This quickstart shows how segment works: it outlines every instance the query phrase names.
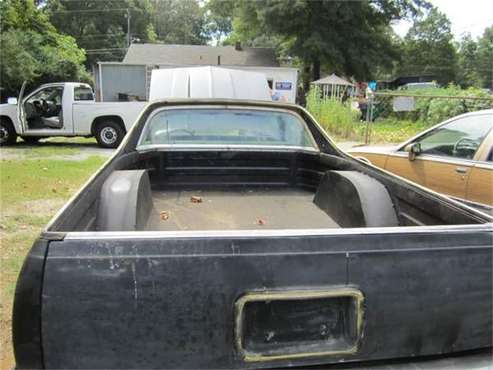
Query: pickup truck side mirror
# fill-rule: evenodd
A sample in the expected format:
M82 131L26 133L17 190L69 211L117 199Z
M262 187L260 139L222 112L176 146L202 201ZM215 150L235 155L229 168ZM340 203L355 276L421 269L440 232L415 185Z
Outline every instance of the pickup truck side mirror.
M7 100L7 103L11 105L17 105L18 101L17 98L13 97L9 97Z
M408 159L411 161L413 161L417 158L415 157L421 153L421 146L419 142L415 142L415 143L408 144L404 149L404 151L408 152Z

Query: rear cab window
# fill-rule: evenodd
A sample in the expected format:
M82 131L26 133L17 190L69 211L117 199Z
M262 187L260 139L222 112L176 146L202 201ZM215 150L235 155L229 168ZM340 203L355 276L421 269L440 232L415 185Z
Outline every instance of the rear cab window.
M191 108L187 109L164 109L152 115L146 124L140 138L138 148L140 149L151 146L176 146L191 145L224 146L253 146L301 148L311 150L318 150L314 140L304 121L297 115L287 111L237 108Z
M74 101L93 101L94 99L94 95L92 90L89 86L79 85L81 86L76 86L74 89Z

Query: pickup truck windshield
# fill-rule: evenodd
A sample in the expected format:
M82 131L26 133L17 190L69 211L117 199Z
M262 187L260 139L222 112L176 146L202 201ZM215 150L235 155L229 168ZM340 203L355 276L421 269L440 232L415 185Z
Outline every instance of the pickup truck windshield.
M295 115L287 112L269 110L210 108L206 109L186 109L164 110L153 115L146 124L139 142L139 148L156 145L233 145L282 146L301 147L315 149L315 144L307 128L301 119Z

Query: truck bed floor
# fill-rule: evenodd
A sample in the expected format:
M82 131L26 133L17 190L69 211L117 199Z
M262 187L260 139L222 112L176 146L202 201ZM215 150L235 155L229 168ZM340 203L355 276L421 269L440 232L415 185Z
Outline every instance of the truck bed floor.
M162 231L181 230L222 230L255 229L291 229L334 228L339 227L328 215L317 207L312 201L314 196L313 192L295 188L253 188L235 188L199 190L173 190L153 191L152 195L155 209L152 213L147 224L146 230L158 230ZM191 201L191 196L200 197L201 202L195 203ZM160 212L166 212L167 219L161 216Z

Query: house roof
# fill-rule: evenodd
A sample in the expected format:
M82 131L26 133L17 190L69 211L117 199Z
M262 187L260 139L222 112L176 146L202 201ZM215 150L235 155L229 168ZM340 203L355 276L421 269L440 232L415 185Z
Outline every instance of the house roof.
M217 47L204 45L179 45L157 44L133 44L129 47L122 63L133 64L188 66L198 65L218 65L218 59L220 56L220 64L227 66L253 66L276 67L279 65L273 48L258 48L242 47L239 51L233 46L221 46Z
M328 84L333 85L338 85L353 86L353 84L341 78L334 74L331 74L331 75L315 81L311 83L313 84L320 85L324 85Z

